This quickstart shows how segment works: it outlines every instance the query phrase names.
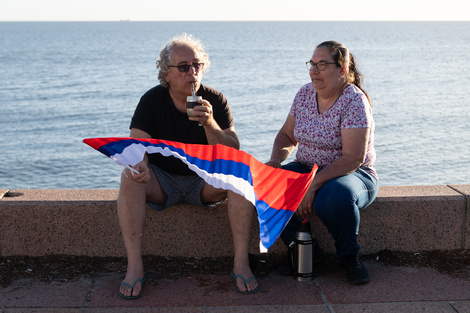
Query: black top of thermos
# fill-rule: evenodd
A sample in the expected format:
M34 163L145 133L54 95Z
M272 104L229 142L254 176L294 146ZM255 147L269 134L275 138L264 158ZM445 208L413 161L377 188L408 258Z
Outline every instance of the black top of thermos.
M311 227L310 222L303 222L305 223L301 223L299 227L298 231L303 232L311 232Z

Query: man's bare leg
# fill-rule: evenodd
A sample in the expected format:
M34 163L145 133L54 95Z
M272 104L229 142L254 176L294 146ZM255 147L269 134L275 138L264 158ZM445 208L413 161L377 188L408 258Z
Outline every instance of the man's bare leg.
M228 213L231 226L234 245L234 262L233 273L240 275L247 279L253 276L249 263L249 246L251 227L255 210L253 205L243 197L229 190L227 194L228 200ZM246 284L246 288L242 279L239 276L236 280L236 284L240 291L252 291L258 287L258 282L254 279Z
M227 191L223 189L216 188L206 183L205 184L200 194L201 200L201 202L205 204L210 203L212 203L224 200L227 198Z
M130 171L125 171L121 176L121 183L117 205L117 211L122 235L127 255L127 272L123 282L131 284L137 279L144 277L144 270L142 258L144 229L146 214L146 199L151 199L151 202L158 203L165 203L166 197L160 187L152 170L149 183L139 183L132 180ZM134 287L133 291L125 285L121 285L119 291L125 296L135 296L139 294L142 288L141 284L139 281Z

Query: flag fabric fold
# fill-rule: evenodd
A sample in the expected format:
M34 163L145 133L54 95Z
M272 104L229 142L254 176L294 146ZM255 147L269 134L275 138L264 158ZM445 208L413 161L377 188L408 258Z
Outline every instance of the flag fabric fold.
M143 160L145 153L159 153L167 157L172 156L177 158L184 162L188 167L212 186L235 192L243 196L256 207L260 229L260 238L262 246L267 249L275 242L294 213L308 188L317 170L316 165L310 173L299 173L271 167L260 162L248 153L220 144L214 145L188 144L172 141L153 139L142 139L123 137L109 137L107 138L94 138L84 139L83 142L124 166L134 166Z

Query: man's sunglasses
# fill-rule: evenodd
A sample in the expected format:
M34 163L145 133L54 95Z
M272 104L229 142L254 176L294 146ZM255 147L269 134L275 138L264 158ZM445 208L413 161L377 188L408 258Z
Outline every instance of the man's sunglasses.
M191 64L173 65L167 65L170 67L175 67L177 68L179 72L185 73L188 72L191 66L194 67L195 72L197 72L204 67L204 63L193 63Z

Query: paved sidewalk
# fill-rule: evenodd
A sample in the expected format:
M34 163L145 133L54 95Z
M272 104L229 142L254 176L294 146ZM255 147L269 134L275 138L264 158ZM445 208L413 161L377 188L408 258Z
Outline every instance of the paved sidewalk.
M369 284L358 286L349 285L345 280L345 273L336 269L318 276L311 282L297 282L292 277L281 276L275 272L258 279L261 290L254 295L242 295L237 293L230 275L198 275L173 279L162 279L150 278L145 285L142 298L135 300L124 300L118 296L117 291L123 274L113 273L99 273L90 278L80 278L65 282L42 282L37 279L21 279L13 281L8 287L0 288L0 313L41 312L86 312L163 312L167 313L180 312L283 312L331 312L420 312L461 313L470 312L470 279L455 278L430 268L401 267L385 265L379 262L367 261L365 263L372 280Z

